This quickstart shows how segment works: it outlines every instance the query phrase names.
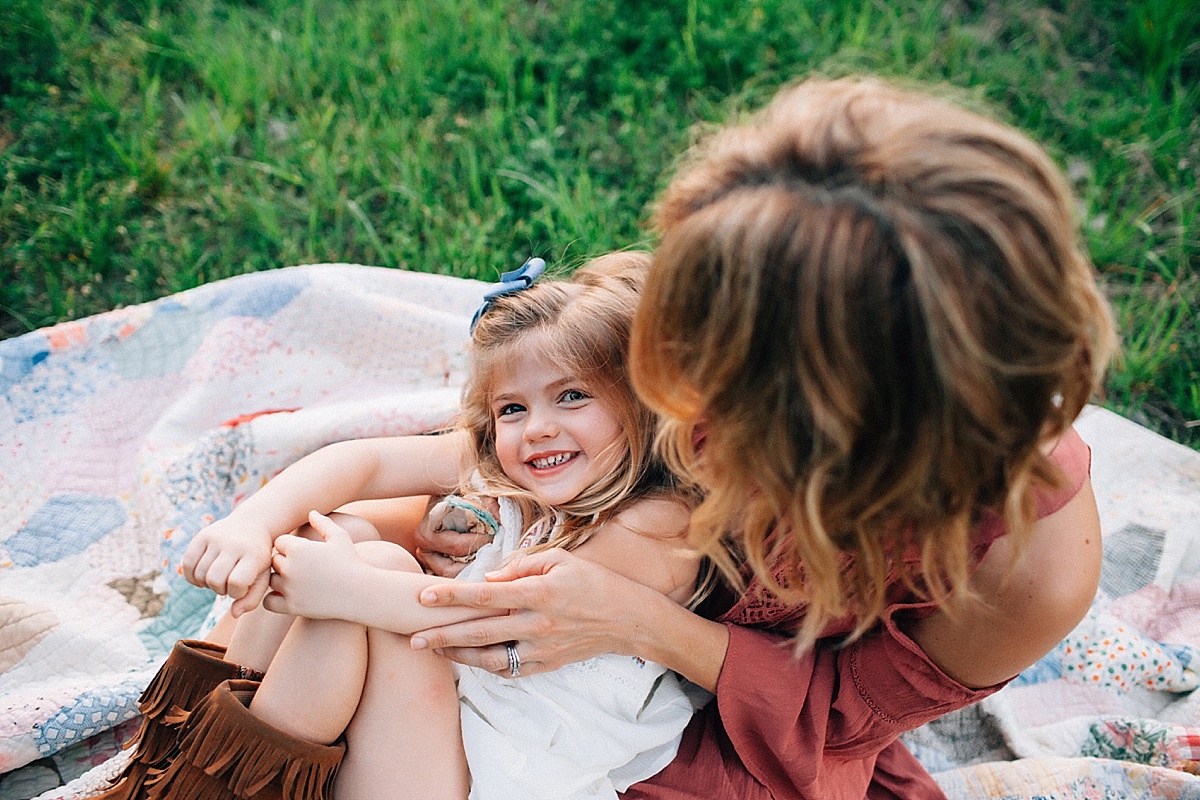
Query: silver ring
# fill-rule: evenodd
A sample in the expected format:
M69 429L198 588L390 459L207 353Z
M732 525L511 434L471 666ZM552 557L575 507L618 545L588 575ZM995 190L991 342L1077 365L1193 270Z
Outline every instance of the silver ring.
M521 660L517 652L515 642L510 642L506 644L509 668L509 673L511 677L518 677L520 673Z

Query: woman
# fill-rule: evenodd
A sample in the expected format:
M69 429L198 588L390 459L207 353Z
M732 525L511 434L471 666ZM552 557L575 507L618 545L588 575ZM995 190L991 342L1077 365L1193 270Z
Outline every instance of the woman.
M455 660L497 672L509 670L506 643L514 642L524 676L611 651L661 663L717 696L688 727L676 761L658 775L629 789L625 797L942 798L941 790L897 740L898 734L992 693L1052 648L1085 615L1100 571L1100 527L1088 476L1090 452L1070 427L1100 379L1113 345L1110 315L1078 241L1067 184L1042 150L1013 129L940 101L870 81L809 81L779 95L763 114L710 140L669 184L656 215L662 237L639 308L632 349L634 384L650 406L671 421L662 435L670 455L707 493L692 522L692 542L722 565L727 585L694 614L565 551L519 557L479 584L447 584L425 590L422 603L515 609L514 613L416 633L411 645L442 650ZM454 542L431 538L424 550L455 554ZM723 543L741 558L721 559Z

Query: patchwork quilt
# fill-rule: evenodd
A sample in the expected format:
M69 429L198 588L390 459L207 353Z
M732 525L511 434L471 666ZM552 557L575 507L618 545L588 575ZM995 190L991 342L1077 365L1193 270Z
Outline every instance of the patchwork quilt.
M484 285L446 276L329 263L253 274L0 342L0 800L87 798L121 765L120 745L136 730L136 699L176 639L205 633L226 606L209 592L188 585L177 571L189 538L293 461L326 444L347 438L427 432L452 422L465 375L467 327ZM906 742L953 798L999 800L1034 798L1200 798L1200 662L1200 456L1103 409L1089 408L1076 426L1093 449L1093 478L1104 524L1105 564L1101 590L1088 617L1048 656L987 701L906 735Z

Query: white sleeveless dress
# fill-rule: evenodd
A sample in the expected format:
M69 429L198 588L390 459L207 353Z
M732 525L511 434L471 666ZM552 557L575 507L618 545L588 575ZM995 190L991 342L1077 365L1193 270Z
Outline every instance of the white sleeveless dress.
M471 774L470 800L580 800L596 798L615 800L617 792L660 771L674 758L683 730L696 708L712 696L690 685L686 693L679 677L658 664L627 656L603 655L550 672L514 678L455 664L462 723L462 734ZM522 545L523 527L520 511L509 498L500 498L500 530L460 575L459 580L479 580Z

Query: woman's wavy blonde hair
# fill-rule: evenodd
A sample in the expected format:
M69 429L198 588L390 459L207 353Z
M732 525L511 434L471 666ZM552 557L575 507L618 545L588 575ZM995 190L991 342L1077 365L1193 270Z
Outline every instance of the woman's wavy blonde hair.
M692 518L693 541L737 584L747 565L780 600L810 605L796 645L805 650L834 619L854 615L857 637L881 617L889 583L898 579L937 602L970 597L971 531L985 509L997 511L1021 542L1034 516L1032 487L1057 484L1059 472L1038 447L1067 430L1098 384L1115 342L1110 313L1078 238L1069 188L1047 155L1024 134L941 100L867 80L811 80L783 92L759 115L704 142L666 188L655 217L661 235L633 330L631 373L640 396L668 419L662 437L670 462L710 491ZM920 564L911 567L901 556L916 553Z
M498 375L504 373L518 349L530 346L530 337L537 333L538 354L576 378L614 413L624 435L613 445L621 450L612 461L618 466L574 499L553 509L564 517L555 534L543 547L573 548L584 542L594 527L610 519L636 500L672 488L674 481L654 449L656 417L633 392L628 376L628 349L633 318L649 261L647 253L631 251L601 255L576 271L570 280L544 280L525 290L497 298L475 327L472 339L472 370L464 392L460 425L469 433L479 472L490 494L514 497L521 506L527 522L546 516L552 511L510 479L502 470L495 447L496 432L492 398Z

